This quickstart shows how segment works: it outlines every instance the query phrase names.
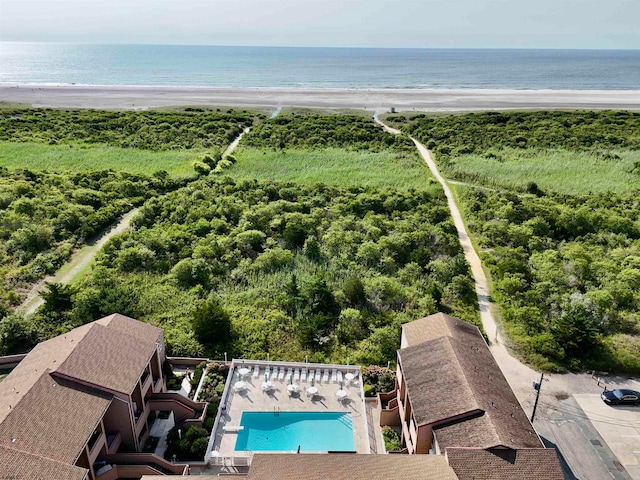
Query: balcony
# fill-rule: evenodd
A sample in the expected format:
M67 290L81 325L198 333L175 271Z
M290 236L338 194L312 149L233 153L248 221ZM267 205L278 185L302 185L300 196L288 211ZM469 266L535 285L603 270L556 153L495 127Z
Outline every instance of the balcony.
M107 450L107 454L115 454L120 446L122 441L122 437L120 431L116 432L107 432L106 438Z
M392 409L397 407L397 391L396 390L386 393L379 393L378 396L381 407L383 410L388 409Z
M101 425L98 425L87 442L88 460L89 463L93 462L97 459L106 443L106 437L103 432Z
M90 453L91 453L98 442L98 441L103 433L98 429L96 429L93 433L88 442L88 448Z
M153 379L153 385L152 389L154 393L157 393L161 391L162 389L162 377L158 377L157 379Z

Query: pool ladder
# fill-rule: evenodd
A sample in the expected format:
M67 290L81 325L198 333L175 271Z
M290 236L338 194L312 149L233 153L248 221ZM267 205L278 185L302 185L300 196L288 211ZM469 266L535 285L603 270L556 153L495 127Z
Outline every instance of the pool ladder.
M280 412L280 407L278 406L274 406L274 416L277 417L279 416Z

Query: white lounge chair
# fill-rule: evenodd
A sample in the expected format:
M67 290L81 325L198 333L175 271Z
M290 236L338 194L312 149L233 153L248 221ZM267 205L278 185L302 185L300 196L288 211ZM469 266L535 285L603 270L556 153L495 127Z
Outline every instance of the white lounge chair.
M317 369L315 373L315 382L320 384L322 375L321 373L321 369Z
M281 367L279 372L278 379L279 381L283 381L285 376L285 372L284 367Z
M255 365L253 375L254 379L255 378L259 377L260 371L259 365Z
M343 376L341 371L338 371L337 373L337 377L338 383L342 383L343 381Z
M337 383L337 369L333 369L332 372L331 379L332 383Z
M285 378L287 382L288 382L291 377L293 376L293 372L292 368L288 368L287 371L286 377Z
M295 384L299 383L300 379L300 370L301 369L297 368L294 370L293 381Z
M328 383L329 379L329 370L325 368L323 372L322 383Z
M266 375L268 379L270 375L270 368L268 365L265 369L265 375Z
M305 382L307 377L307 371L306 367L301 369L300 382Z
M277 381L278 373L278 368L276 367L275 366L271 375L271 380L275 381L276 379Z

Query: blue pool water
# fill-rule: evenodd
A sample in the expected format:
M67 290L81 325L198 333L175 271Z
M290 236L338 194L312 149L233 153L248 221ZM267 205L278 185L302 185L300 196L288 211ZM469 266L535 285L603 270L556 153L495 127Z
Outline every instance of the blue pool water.
M277 415L272 412L243 412L240 424L244 429L239 432L235 447L236 451L248 450L253 451L297 451L299 445L301 452L355 451L351 414L339 412L281 412Z

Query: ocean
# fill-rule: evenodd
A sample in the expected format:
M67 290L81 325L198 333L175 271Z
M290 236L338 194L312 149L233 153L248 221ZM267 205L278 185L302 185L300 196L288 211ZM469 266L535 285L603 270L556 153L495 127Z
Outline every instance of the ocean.
M407 89L433 88L438 89L524 89L585 90L640 90L640 50L532 50L510 49L395 49L361 48L250 47L161 45L108 45L0 42L0 83L33 84L139 85L160 86L258 87L302 88Z

